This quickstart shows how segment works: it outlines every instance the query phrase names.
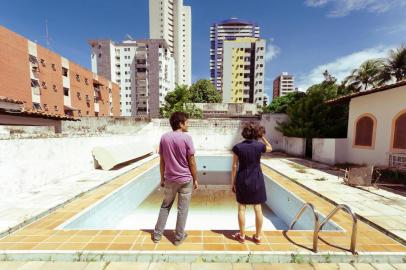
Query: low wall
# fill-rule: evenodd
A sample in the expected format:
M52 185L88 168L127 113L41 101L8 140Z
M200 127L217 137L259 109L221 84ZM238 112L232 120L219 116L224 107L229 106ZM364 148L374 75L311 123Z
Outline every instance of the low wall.
M340 139L320 138L314 138L312 142L313 147L312 152L312 159L319 162L324 163L331 165L334 165L339 163L343 163L347 161L346 149L347 149L347 138Z
M93 158L91 152L94 146L104 146L130 143L134 141L137 136L106 136L102 137L62 138L28 139L4 140L0 142L0 195L33 191L38 187L51 183L56 183L62 179L93 170L94 166Z
M80 121L62 121L61 124L62 134L55 134L54 127L38 126L0 126L0 139L38 138L56 138L76 136L86 136L113 135L128 135L135 134L148 124L150 120L146 118L122 117L82 117Z
M285 154L286 153L294 156L303 157L304 157L306 152L305 153L306 145L306 140L305 138L289 137L283 137L284 147Z
M266 135L267 138L275 151L283 151L285 150L284 143L284 137L282 133L276 130L278 123L281 123L287 121L288 117L286 114L273 114L269 113L267 114L263 114L262 117L260 124L265 127Z
M189 133L192 137L196 150L231 150L234 145L242 141L243 139L241 135L242 127L248 121L241 120L217 119L195 120L191 119L189 122ZM158 142L160 137L164 132L172 131L168 119L154 119L152 130L143 132L145 134L149 137L154 138Z

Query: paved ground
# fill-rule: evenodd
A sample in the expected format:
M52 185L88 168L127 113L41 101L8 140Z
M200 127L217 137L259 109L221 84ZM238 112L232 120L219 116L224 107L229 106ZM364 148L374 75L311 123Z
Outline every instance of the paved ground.
M86 173L74 176L55 183L44 186L30 192L19 194L15 194L2 198L0 202L0 234L20 224L25 221L49 210L61 204L62 204L84 192L88 191L108 181L145 163L156 156L152 156L147 158L116 170L107 171L99 170L92 170Z
M268 156L263 159L263 163L275 170L332 200L336 203L341 203L349 205L356 213L364 217L374 223L384 228L405 241L406 241L406 197L381 189L372 187L366 188L356 188L345 185L340 177L340 172L326 165L302 159L296 158Z
M346 270L406 270L406 264L348 264L344 263L336 264L266 264L212 263L145 263L123 262L112 262L108 263L104 262L78 262L74 263L68 262L0 262L0 270L122 270L126 269L135 270L211 270L219 269L226 270L313 270L335 269Z

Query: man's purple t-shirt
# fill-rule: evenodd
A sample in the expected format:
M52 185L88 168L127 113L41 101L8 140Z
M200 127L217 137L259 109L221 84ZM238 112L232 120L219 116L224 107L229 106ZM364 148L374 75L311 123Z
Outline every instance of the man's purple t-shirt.
M163 156L165 163L165 170L164 175L165 181L171 181L181 183L185 183L191 181L192 177L188 162L188 155L193 155L195 152L191 136L186 133L182 132L173 131L164 134L161 138L159 149L159 153Z

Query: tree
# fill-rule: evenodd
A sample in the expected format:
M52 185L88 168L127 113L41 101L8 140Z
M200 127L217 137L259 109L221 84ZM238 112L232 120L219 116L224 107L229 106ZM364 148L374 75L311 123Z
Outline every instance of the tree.
M394 78L395 78L397 82L406 79L406 44L402 44L398 49L390 51L389 56L385 61L384 66L384 68L381 74L381 83L386 83L390 81Z
M304 92L293 92L293 93L286 94L288 95L278 97L272 100L271 104L263 108L263 112L266 113L286 113L288 107L295 102L306 95L305 94Z
M384 70L385 65L383 59L375 59L371 60L368 60L361 64L361 65L358 69L354 69L351 74L344 80L344 84L351 89L356 92L366 90L378 86L382 84L382 74Z
M188 113L190 118L202 118L202 111L194 106L193 104L187 104L190 103L190 92L187 86L183 85L181 86L177 85L174 90L168 93L165 97L165 105L161 111L161 115L165 117L169 117L173 112L180 111Z
M209 80L205 79L200 79L202 80L199 80L190 87L190 102L195 103L217 103L221 102L222 98L219 92L215 87Z
M288 106L287 113L290 119L286 122L280 123L277 128L280 131L286 136L293 137L300 137L309 139L316 138L336 138L345 137L347 132L348 112L348 105L338 105L334 106L325 104L325 101L336 97L340 91L340 87L333 82L324 81L320 84L313 85L308 90L305 96L299 99Z

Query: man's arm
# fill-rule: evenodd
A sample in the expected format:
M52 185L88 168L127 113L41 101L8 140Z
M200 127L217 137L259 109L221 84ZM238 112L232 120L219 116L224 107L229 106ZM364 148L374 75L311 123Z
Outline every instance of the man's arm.
M236 192L235 186L236 184L236 176L238 168L238 157L234 152L233 157L232 165L231 178L231 183L232 191L235 192Z
M161 153L160 158L160 174L161 178L160 185L162 187L164 187L164 181L165 183L164 175L165 167L165 163L163 155Z
M199 185L198 183L197 172L195 157L194 155L188 155L188 162L189 168L191 172L193 180L194 189L197 189Z

